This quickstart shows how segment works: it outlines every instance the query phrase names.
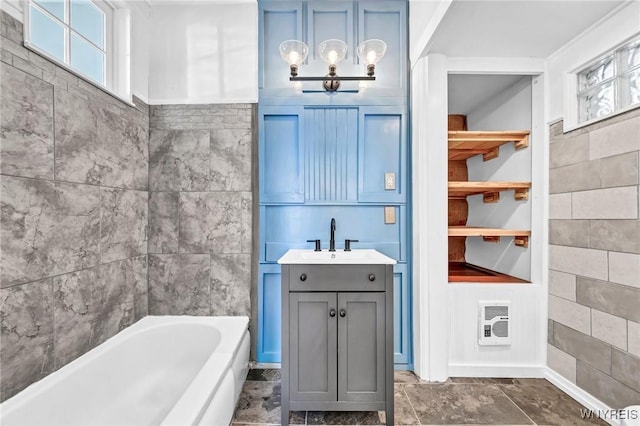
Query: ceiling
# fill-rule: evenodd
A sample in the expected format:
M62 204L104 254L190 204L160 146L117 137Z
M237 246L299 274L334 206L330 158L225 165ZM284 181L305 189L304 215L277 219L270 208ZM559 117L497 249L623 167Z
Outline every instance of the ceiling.
M450 74L448 78L448 94L449 114L461 114L468 115L482 104L518 82L524 76L518 75L456 75Z
M587 1L569 0L510 0L506 1L484 0L454 0L437 28L428 51L455 57L525 57L546 58L608 13L625 2L616 0L591 0Z

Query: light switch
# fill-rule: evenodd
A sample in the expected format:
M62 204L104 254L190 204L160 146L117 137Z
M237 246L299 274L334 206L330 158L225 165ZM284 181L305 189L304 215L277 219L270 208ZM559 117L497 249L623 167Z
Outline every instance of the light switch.
M385 190L395 190L396 188L396 178L395 173L391 172L385 172L385 178L384 176L385 182Z
M384 216L385 224L395 224L396 222L395 211L395 207L391 206L385 206L384 209Z

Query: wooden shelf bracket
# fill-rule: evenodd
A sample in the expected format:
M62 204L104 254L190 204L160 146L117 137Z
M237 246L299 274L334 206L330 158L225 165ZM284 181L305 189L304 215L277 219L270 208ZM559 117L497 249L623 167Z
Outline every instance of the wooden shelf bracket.
M499 147L495 147L488 150L484 153L483 154L483 161L488 161L499 157Z
M514 244L517 246L526 248L528 247L529 237L527 236L515 236L514 239Z
M498 243L500 242L500 237L498 236L482 236L482 237L485 242Z
M514 191L514 199L517 201L524 201L528 200L529 196L529 188L516 188Z
M514 141L514 148L517 150L523 149L528 147L529 145L529 134L527 134L523 136L520 140Z
M483 202L486 203L496 203L500 201L500 193L498 192L487 192L483 194Z

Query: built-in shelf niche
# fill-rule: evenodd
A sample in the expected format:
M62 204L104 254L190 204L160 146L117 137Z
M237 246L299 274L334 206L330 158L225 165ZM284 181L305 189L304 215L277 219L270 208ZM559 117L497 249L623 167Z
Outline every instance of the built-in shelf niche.
M500 203L501 194L511 190L516 201L528 200L531 182L515 182L469 181L466 160L477 155L482 155L483 161L489 161L498 157L502 145L513 143L515 150L526 149L529 145L529 131L466 131L466 118L459 116L449 116L448 146L449 172L448 192L449 224L448 230L449 242L449 282L484 283L527 283L528 281L469 263L465 260L466 239L470 237L478 237L489 243L497 243L503 238L511 238L515 246L527 248L531 234L531 230L471 226L467 226L468 209L467 196L482 195L484 203Z

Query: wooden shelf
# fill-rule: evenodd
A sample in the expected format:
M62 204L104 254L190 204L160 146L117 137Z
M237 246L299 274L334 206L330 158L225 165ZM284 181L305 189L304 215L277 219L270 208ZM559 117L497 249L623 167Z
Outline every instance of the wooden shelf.
M528 199L529 191L531 184L530 182L491 182L455 181L448 182L448 199L463 199L471 195L483 194L483 201L486 203L492 203L500 200L500 191L510 190L514 190L514 199L518 201Z
M515 230L496 228L473 227L463 226L448 226L448 237L481 237L488 242L499 242L501 237L506 236L513 236L515 245L523 247L528 247L528 240L532 232L528 230Z
M474 265L464 262L449 262L449 282L467 282L478 283L505 284L511 283L524 284L531 282L524 280Z
M449 160L465 160L476 155L482 154L485 161L498 157L500 146L513 141L515 149L522 149L528 147L529 143L529 131L448 131L448 140L449 148L448 152Z

